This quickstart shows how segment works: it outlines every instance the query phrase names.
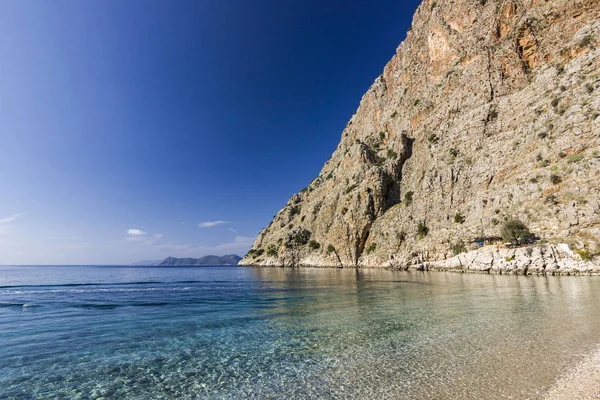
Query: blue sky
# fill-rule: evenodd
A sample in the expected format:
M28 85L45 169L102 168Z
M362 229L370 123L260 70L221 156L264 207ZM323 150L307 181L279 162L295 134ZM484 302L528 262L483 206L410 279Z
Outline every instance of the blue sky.
M115 264L173 256L196 256L247 252L255 237L287 200L315 177L338 143L343 129L364 94L404 38L419 1L214 0L176 1L97 0L82 1L2 0L0 10L0 264Z

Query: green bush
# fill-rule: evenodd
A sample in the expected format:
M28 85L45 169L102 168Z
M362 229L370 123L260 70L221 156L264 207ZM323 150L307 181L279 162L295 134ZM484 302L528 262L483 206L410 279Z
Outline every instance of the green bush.
M592 42L592 37L588 35L589 36L585 36L578 44L580 48L583 48L589 46Z
M310 240L309 245L310 248L314 250L319 249L321 247L319 243L318 242L314 240Z
M433 133L429 135L428 139L429 143L433 144L437 144L439 140L439 139L436 134Z
M570 156L567 160L567 162L571 163L575 163L580 161L583 160L584 157L582 155L578 154L576 155Z
M392 160L396 159L398 155L395 151L391 149L387 149L387 158Z
M413 200L413 194L415 194L411 191L409 191L405 193L404 198L404 202L406 206L410 206L412 204Z
M250 250L249 250L246 256L249 257L255 258L261 256L264 252L264 250L262 249L252 249Z
M272 257L276 257L278 254L278 250L280 249L276 246L274 245L269 245L267 248L266 255Z
M311 232L303 228L294 234L292 239L295 244L300 245L306 245L309 241L311 236Z
M326 253L328 254L332 252L335 252L335 247L333 245L329 244L328 245L326 249Z
M366 251L368 255L369 254L375 251L377 247L377 245L374 241L367 249Z
M456 255L467 252L467 250L463 241L459 241L459 242L452 244L450 247L450 248L455 256Z
M425 224L424 222L419 222L418 225L417 230L417 234L418 238L423 238L427 236L429 231L429 229Z
M454 222L457 223L463 224L466 220L466 217L459 212L454 215Z
M562 178L559 175L555 174L551 174L549 178L552 184L558 184L562 182Z
M585 261L592 261L596 255L596 254L587 249L582 249L584 250L577 250L577 254Z
M517 244L525 240L531 240L534 236L523 222L517 219L510 219L504 223L501 229L501 236L504 242L516 243Z

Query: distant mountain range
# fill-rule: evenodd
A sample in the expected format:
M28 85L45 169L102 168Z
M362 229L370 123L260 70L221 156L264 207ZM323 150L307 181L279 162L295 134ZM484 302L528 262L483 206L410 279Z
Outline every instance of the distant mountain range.
M221 256L209 255L199 258L182 258L168 257L159 261L155 261L147 265L160 266L207 266L230 265L237 265L241 258L240 256L234 254Z

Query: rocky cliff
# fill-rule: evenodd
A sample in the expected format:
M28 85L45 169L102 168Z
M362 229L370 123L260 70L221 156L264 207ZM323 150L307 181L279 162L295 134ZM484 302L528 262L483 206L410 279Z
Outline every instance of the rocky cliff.
M449 269L463 268L486 269L490 259L468 263L480 254L495 254L509 270L519 270L533 262L533 254L556 259L552 268L587 271L599 268L600 238L600 6L599 0L425 0L417 10L409 33L381 74L364 96L343 132L339 145L320 173L305 189L294 195L262 232L241 265L377 266ZM537 238L537 244L522 251L506 248L496 240L506 220L522 220ZM543 272L549 264L543 261L535 269Z

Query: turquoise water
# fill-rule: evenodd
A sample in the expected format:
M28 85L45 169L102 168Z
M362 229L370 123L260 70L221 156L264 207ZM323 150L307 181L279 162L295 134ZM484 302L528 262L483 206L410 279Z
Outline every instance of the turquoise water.
M352 398L361 399L506 399L539 398L556 379L597 346L600 340L600 279L593 277L530 277L338 269L266 269L235 267L155 268L105 267L0 267L0 399L75 399L79 398L134 399Z

